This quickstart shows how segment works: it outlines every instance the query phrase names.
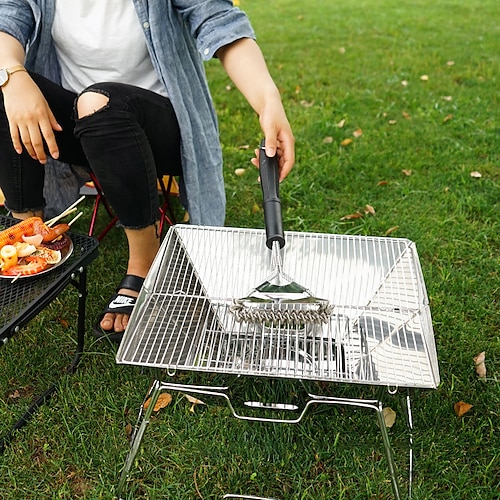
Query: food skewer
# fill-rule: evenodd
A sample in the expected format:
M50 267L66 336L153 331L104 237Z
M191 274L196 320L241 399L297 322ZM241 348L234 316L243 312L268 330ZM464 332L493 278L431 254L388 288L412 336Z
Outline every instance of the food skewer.
M57 216L47 222L44 223L49 227L53 226L56 222L70 214L75 212L79 209L76 207L72 207L74 208L69 208Z
M47 257L45 255L41 258L36 257L30 258L40 244L44 241L51 242L54 246L47 248L45 252L58 251L66 245L64 241L56 242L64 232L66 232L84 213L80 212L68 223L64 224L60 224L52 228L46 224L38 217L34 217L23 221L6 230L8 233L3 235L2 241L6 244L1 246L2 254L0 260L0 273L4 276L8 276L12 277L11 283L13 283L23 276L28 276L37 274L45 269L48 264L57 264L60 259L60 254L58 259L49 253ZM5 258L12 256L9 254L3 255L3 250L12 248L15 255L15 262L8 262L8 268L5 264ZM73 206L63 211L59 216L49 221L53 224L56 220L76 211L77 207ZM21 243L21 236L25 245L34 249L26 253L23 247L23 254L12 245ZM33 238L38 235L37 243L33 240L28 241L28 237ZM12 228L17 229L17 233L21 232L21 234L12 234ZM18 257L22 258L27 257L27 261L18 261ZM86 197L82 197L74 205L81 201ZM44 231L38 231L41 225Z
M68 226L70 226L79 218L83 215L83 212L79 212L69 223L68 221Z
M75 207L82 201L85 199L85 195L83 195L76 201L66 209L62 212L62 213L46 222L46 225L50 227L51 226L56 222L70 213L74 212L76 209Z

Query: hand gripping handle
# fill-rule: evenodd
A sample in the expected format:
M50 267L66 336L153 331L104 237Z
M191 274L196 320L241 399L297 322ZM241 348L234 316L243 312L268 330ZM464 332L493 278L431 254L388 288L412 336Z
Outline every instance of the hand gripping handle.
M263 202L264 216L266 231L266 246L271 249L275 240L279 243L281 249L285 244L282 220L281 202L279 196L279 168L277 156L271 157L267 157L265 149L265 141L262 140L259 153L259 164L261 185L263 194Z

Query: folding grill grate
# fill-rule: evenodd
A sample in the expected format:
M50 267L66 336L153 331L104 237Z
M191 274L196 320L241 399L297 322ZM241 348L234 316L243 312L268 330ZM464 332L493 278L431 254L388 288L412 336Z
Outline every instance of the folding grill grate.
M242 297L269 275L271 267L270 256L262 230L176 226L168 234L148 276L117 355L117 363L182 370L406 387L434 388L439 384L438 364L427 296L415 246L410 240L402 239L287 232L283 258L285 270L299 282L310 288L315 295L329 300L334 307L329 323L320 325L292 325L276 323L251 324L237 321L231 311L234 298Z

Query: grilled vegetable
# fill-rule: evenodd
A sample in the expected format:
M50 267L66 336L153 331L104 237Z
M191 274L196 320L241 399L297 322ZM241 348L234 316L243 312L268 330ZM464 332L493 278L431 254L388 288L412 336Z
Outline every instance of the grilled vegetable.
M6 271L13 267L17 265L18 261L18 257L16 248L12 245L4 245L0 250L0 265L2 271Z

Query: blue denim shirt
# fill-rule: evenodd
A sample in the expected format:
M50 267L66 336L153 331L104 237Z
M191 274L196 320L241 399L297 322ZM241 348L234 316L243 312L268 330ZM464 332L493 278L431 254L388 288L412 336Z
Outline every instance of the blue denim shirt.
M145 36L152 61L167 91L177 115L181 132L181 150L183 165L183 176L181 188L192 223L196 224L220 226L224 224L225 214L225 195L222 171L222 157L217 120L206 80L203 60L209 60L220 47L244 37L255 38L254 32L245 14L233 6L231 0L133 0ZM56 82L60 81L59 67L51 35L51 29L54 16L55 0L1 0L0 5L0 30L14 36L27 50L26 67L47 77Z

